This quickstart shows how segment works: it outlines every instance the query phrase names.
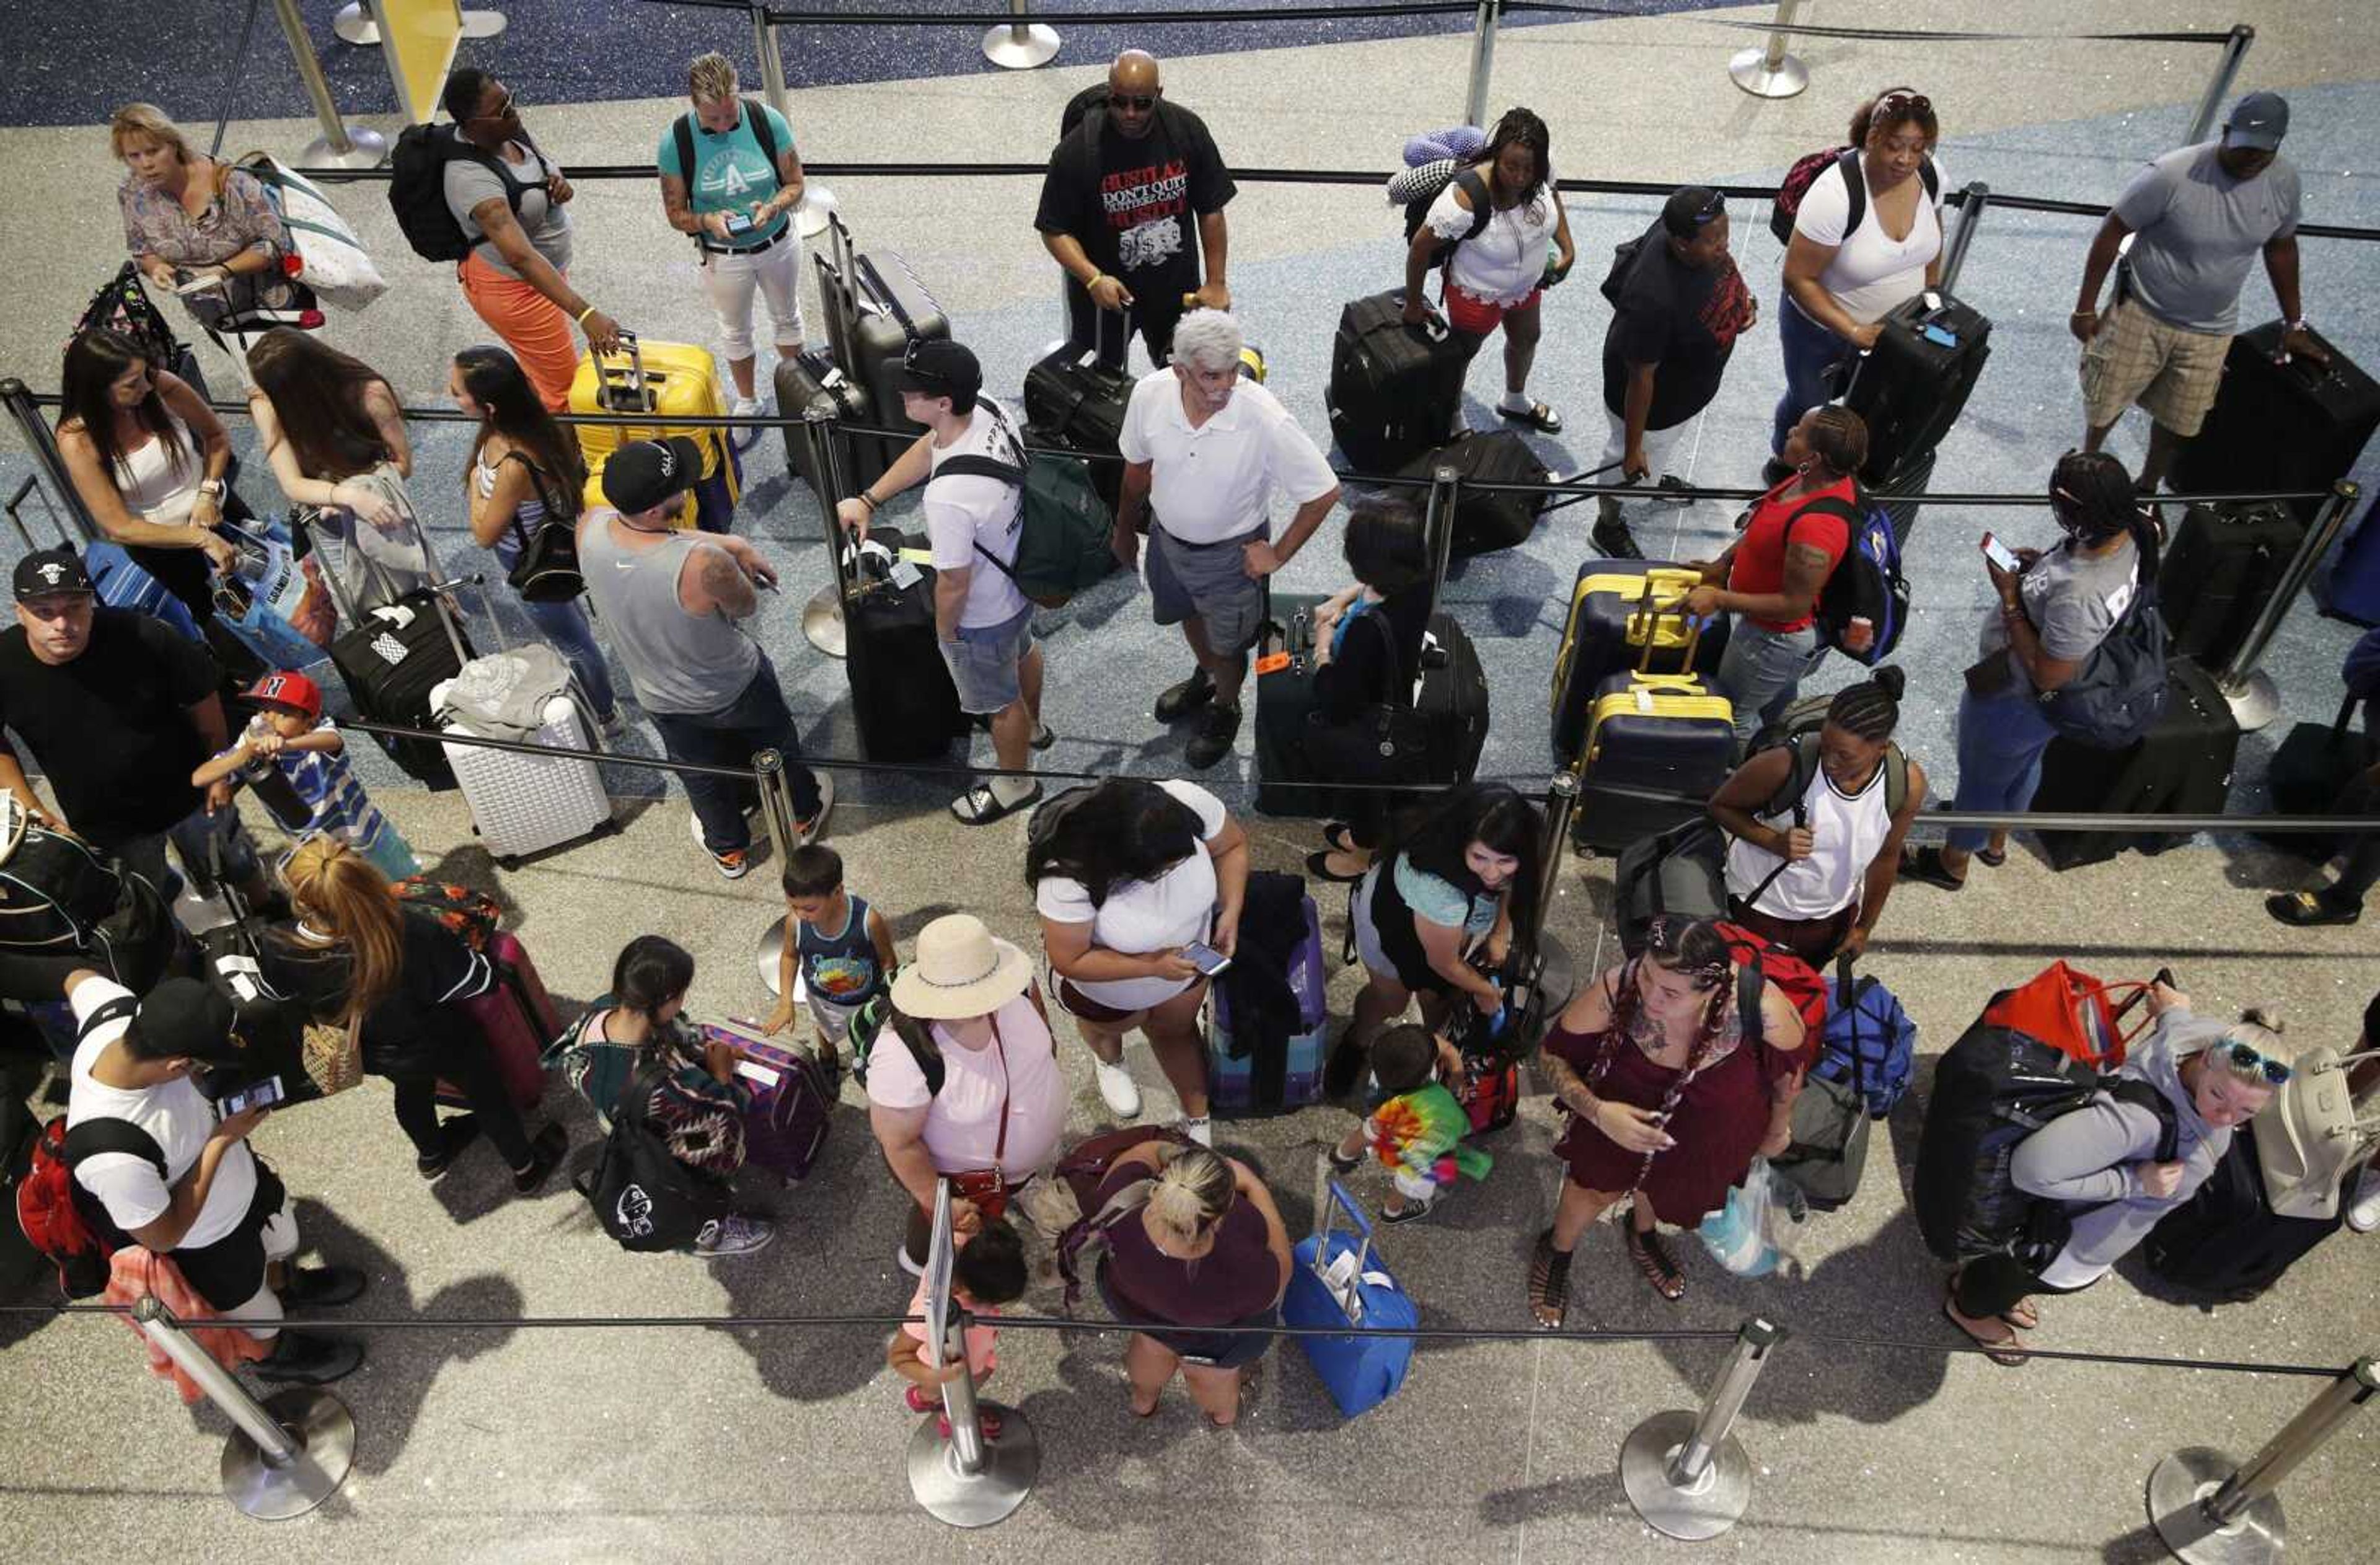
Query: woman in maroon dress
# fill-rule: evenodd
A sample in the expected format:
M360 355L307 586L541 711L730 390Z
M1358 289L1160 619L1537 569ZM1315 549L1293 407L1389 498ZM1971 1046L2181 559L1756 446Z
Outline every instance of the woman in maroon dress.
M1568 1005L1546 1041L1545 1061L1560 1105L1572 1119L1556 1151L1568 1164L1553 1225L1538 1236L1529 1270L1529 1303L1540 1325L1558 1328L1564 1321L1572 1250L1588 1225L1617 1202L1633 1197L1626 1231L1629 1254L1647 1280L1668 1300L1682 1296L1685 1278L1655 1227L1659 1221L1694 1228L1745 1176L1755 1155L1780 1153L1790 1141L1791 1111L1807 1061L1806 1032L1791 1002L1774 985L1758 985L1759 1035L1746 1040L1739 1010L1742 976L1713 922L1657 919L1644 954L1605 974Z

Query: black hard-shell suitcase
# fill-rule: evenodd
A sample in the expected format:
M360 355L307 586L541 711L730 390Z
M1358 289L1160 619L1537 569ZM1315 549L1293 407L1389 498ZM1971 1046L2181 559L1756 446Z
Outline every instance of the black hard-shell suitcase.
M1730 703L1692 675L1649 675L1621 671L1601 683L1590 708L1585 753L1580 766L1581 796L1574 819L1573 842L1577 848L1616 854L1651 834L1670 829L1704 815L1706 801L1733 770L1738 755ZM1609 788L1649 790L1683 796L1672 802L1613 796Z
M904 547L912 541L896 528L872 528L868 546L850 547L844 614L846 636L846 663L862 753L869 760L903 762L942 758L967 727L950 673L941 655L934 616L935 571L930 565L916 564L918 578L905 588L890 578Z
M815 258L820 293L833 359L867 395L875 426L917 435L924 428L905 417L897 375L911 340L950 338L950 323L941 307L896 253L884 252L882 267L872 255L855 254L848 231L838 217L830 217L827 242ZM890 466L908 441L862 441L856 445L877 444L880 453L868 458Z
M1089 463L1087 467L1094 486L1112 511L1119 503L1123 471L1119 452L1121 433L1135 380L1127 370L1099 365L1095 351L1062 344L1028 369L1023 393L1029 441L1116 460ZM1102 329L1112 312L1096 311Z
M1402 478L1430 480L1441 466L1451 466L1462 481L1500 484L1544 484L1549 478L1548 470L1520 435L1506 430L1488 432L1465 432L1451 443L1423 454L1402 469ZM1526 541L1551 497L1548 494L1462 490L1454 512L1451 557L1459 558L1516 547Z
M1581 566L1574 584L1554 673L1551 695L1552 741L1557 755L1565 761L1575 758L1586 734L1592 697L1611 674L1631 669L1660 673L1690 673L1706 677L1716 670L1727 642L1730 621L1723 615L1695 632L1675 611L1700 577L1694 572L1670 563L1637 560L1590 560ZM1654 613L1645 612L1648 592Z
M1269 816L1317 819L1349 813L1338 795L1327 787L1297 786L1320 782L1307 760L1304 742L1306 717L1315 708L1312 612L1320 597L1276 595L1272 601L1275 629L1259 651L1285 655L1287 665L1257 675L1256 703L1257 811ZM1467 634L1448 614L1432 616L1415 709L1429 728L1429 755L1445 762L1432 782L1450 785L1475 776L1489 725L1488 687L1476 649Z
M2190 1200L2168 1214L2152 1231L2143 1248L2149 1268L2158 1278L2180 1288L2229 1301L2252 1299L2277 1280L2291 1265L2344 1225L2346 1204L2328 1220L2275 1215L2268 1199L2255 1137L2244 1125L2234 1132L2228 1153ZM2350 1170L2343 1187L2352 1192L2360 1175Z
M2230 342L2218 394L2197 436L2182 448L2172 483L2178 492L2211 493L2325 491L2351 471L2380 419L2380 386L2335 345L2316 335L2332 356L2326 367L2295 355L2287 365L2275 362L2284 327L2277 320L2239 334ZM2294 503L2302 519L2312 521L2320 502Z
M2240 732L2212 674L2184 658L2168 662L2168 696L2163 713L2145 738L2114 753L2062 737L2053 741L2043 758L2041 782L2030 807L2036 813L2221 814L2228 796ZM2045 855L2058 870L2104 861L2129 847L2154 854L2186 840L2180 833L2042 832Z
M1859 356L1842 402L1865 421L1869 435L1868 464L1861 478L1874 490L1889 491L1899 487L1894 480L1935 450L1962 410L1989 355L1990 321L1973 308L1937 289L1904 301L1878 321L1880 334L1874 348ZM1939 305L1928 307L1929 294Z
M2305 526L2284 503L2189 506L2177 526L2165 552L2158 577L2158 604L2170 634L2170 653L2190 657L2206 668L2222 668L2240 648L2304 539Z
M2272 814L2302 816L2330 814L2340 802L2340 794L2356 775L2372 765L2374 758L2372 734L2354 731L2351 722L2361 700L2350 695L2333 723L2301 722L2292 727L2273 757L2265 775ZM2271 845L2315 862L2326 861L2338 847L2338 838L2328 834L2275 833L2262 837Z
M1433 309L1424 326L1407 326L1402 318L1402 294L1400 289L1347 303L1335 334L1325 404L1334 439L1349 462L1368 474L1390 475L1425 452L1446 442L1453 427L1468 359L1444 321Z
M871 402L866 391L826 353L808 348L793 359L780 359L773 376L777 407L787 423L783 430L790 469L818 493L822 509L828 508L818 476L811 469L808 445L801 420L814 408L849 424L872 424ZM844 479L846 496L857 493L883 475L886 465L885 442L869 437L844 437Z

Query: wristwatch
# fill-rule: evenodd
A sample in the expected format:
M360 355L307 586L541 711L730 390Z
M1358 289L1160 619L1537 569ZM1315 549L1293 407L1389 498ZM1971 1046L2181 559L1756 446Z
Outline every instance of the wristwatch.
M226 486L223 479L206 479L198 485L198 491L202 496L219 501L223 498Z

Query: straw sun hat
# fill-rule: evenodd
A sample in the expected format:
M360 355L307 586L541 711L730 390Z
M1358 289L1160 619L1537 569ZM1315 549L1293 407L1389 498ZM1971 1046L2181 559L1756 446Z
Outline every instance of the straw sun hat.
M914 961L900 970L892 988L892 1001L903 1013L925 1019L950 1020L989 1014L1026 990L1033 980L1032 962L1017 945L991 936L982 922L972 915L955 914L938 918L925 926L917 938Z

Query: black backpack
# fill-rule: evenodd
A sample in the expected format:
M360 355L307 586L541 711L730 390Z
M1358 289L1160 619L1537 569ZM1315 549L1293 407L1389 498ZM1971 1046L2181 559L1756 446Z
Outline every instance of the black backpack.
M625 1249L636 1252L664 1252L686 1249L695 1243L707 1224L725 1215L728 1195L724 1184L678 1161L647 1117L646 1107L662 1072L650 1068L630 1077L615 1102L611 1116L612 1129L591 1173L581 1177L577 1186L593 1207L601 1228Z
M2109 750L2124 748L2144 737L2162 715L2168 697L2168 630L2156 603L2155 577L2143 571L2131 603L2067 685L2039 695L2042 714L2061 735L2086 746Z
M1465 165L1457 169L1447 182L1463 189L1471 198L1473 217L1469 228L1459 237L1440 240L1432 250L1428 265L1434 270L1450 264L1455 249L1485 230L1493 216L1492 200L1486 183L1475 168ZM1412 200L1405 207L1404 234L1408 246L1426 222L1428 212L1444 187Z
M1620 304L1624 287L1637 262L1648 245L1659 245L1667 240L1663 220L1657 219L1644 233L1615 247L1611 264L1599 288L1602 297L1616 308Z
M778 152L773 130L762 105L750 98L740 100L743 115L778 188L783 188L777 165ZM694 115L690 112L679 116L673 127L675 148L691 204L696 166L693 134L696 123ZM698 233L695 237L698 249L702 241Z
M399 226L412 249L431 261L461 261L474 247L446 201L443 171L450 161L470 160L495 172L503 184L508 204L516 219L526 196L539 186L518 180L503 160L465 141L455 124L424 123L405 127L390 153L389 201ZM519 139L534 152L536 147L524 130Z

